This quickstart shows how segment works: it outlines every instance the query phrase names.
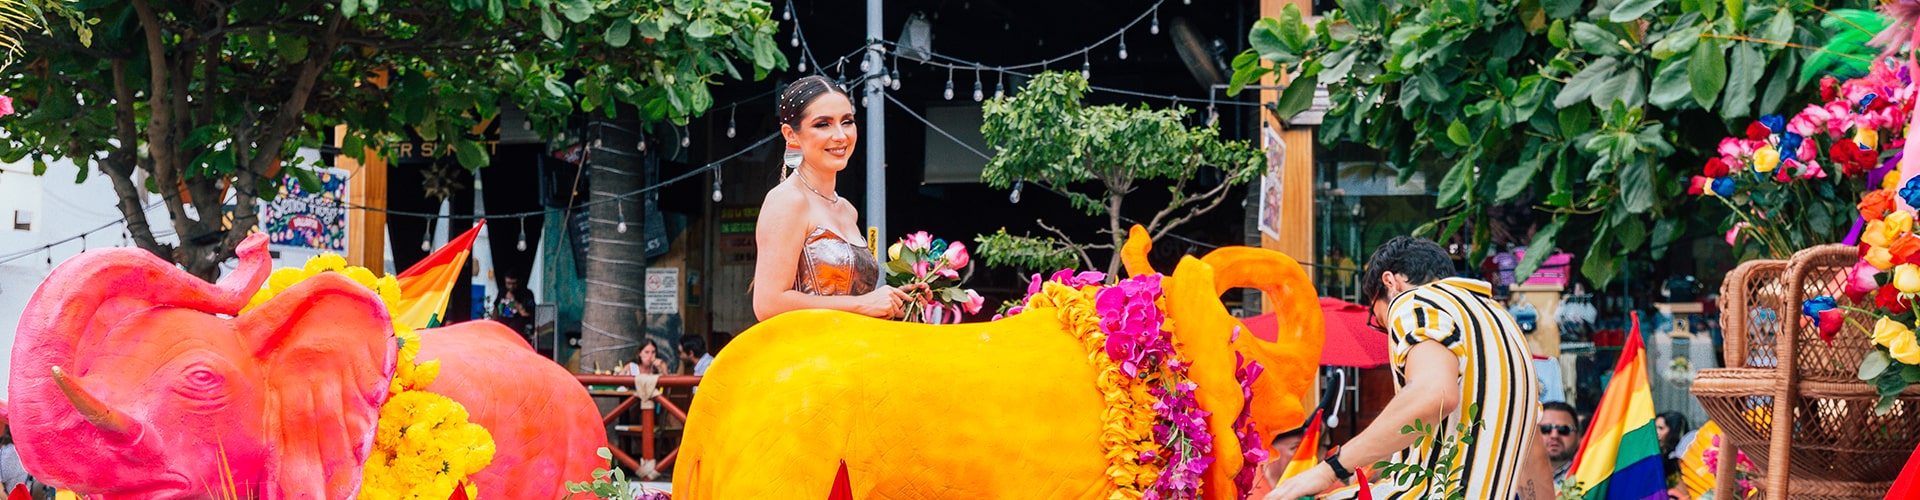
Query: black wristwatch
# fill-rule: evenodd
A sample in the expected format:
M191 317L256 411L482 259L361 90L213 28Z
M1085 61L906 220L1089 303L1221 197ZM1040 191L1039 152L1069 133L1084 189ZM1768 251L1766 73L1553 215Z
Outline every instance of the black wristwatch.
M1343 465L1339 460L1339 454L1337 451L1325 458L1324 462L1335 475L1336 479L1342 482L1349 482L1353 476L1353 472Z

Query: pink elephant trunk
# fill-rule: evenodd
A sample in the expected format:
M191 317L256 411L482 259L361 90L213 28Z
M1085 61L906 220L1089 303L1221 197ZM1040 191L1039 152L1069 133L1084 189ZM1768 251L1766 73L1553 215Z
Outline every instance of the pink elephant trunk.
M13 349L7 413L22 462L33 475L47 483L75 490L110 491L120 480L149 475L161 452L146 423L110 402L97 399L85 379L86 367L75 365L76 351L98 342L126 316L154 306L172 306L232 316L244 307L271 270L263 235L254 234L237 247L240 267L217 285L199 279L142 249L104 249L82 253L55 269L30 300L20 320Z

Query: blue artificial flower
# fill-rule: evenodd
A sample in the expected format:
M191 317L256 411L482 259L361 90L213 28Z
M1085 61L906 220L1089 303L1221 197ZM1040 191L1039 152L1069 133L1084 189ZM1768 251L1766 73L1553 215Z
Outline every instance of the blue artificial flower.
M1878 97L1876 93L1868 93L1860 100L1859 105L1859 109L1865 109Z
M1804 301L1802 310L1803 316L1810 318L1818 318L1821 311L1836 309L1838 308L1836 300L1830 296L1820 296Z
M1728 197L1734 194L1735 181L1730 177L1715 178L1711 185L1712 191L1717 195L1723 197Z
M1920 206L1920 177L1916 177L1908 180L1899 190L1898 193L1903 200L1907 202L1908 206Z
M1783 160L1790 159L1805 161L1810 159L1803 159L1797 158L1797 151L1804 139L1801 135L1791 132L1785 132L1782 135L1777 148Z
M1765 126L1771 131L1775 133L1783 132L1786 122L1783 116L1776 114L1762 116L1758 121Z

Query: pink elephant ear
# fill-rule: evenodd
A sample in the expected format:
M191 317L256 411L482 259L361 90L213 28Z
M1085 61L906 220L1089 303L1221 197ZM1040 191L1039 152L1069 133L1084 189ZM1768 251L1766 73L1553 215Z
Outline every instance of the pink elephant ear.
M256 359L265 375L265 420L272 435L266 440L280 447L264 463L268 476L278 480L268 498L306 498L319 491L325 499L349 499L361 486L361 473L371 448L381 405L386 399L394 365L395 348L390 315L374 293L343 275L326 272L296 285L238 318L240 335L254 347Z

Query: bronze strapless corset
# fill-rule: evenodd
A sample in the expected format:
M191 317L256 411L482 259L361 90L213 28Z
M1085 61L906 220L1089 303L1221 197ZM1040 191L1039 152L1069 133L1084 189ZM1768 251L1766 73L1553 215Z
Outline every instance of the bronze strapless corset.
M824 228L815 228L804 241L793 289L813 295L862 295L874 290L880 281L880 266L866 246L856 246Z

